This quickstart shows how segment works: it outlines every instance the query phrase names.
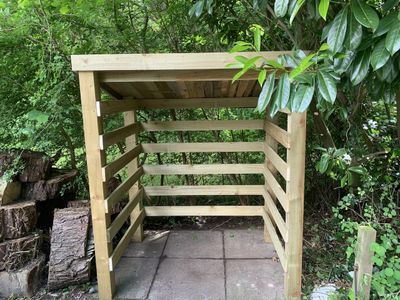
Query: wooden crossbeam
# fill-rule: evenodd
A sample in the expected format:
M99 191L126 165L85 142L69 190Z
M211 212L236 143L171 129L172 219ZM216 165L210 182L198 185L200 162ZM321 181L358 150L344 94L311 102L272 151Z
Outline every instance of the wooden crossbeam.
M288 203L287 196L285 192L279 183L268 168L269 167L265 166L264 171L265 178L269 186L272 190L272 191L275 195L279 201L279 202L283 208L287 213L288 209Z
M290 136L288 132L277 125L269 121L265 121L265 128L266 134L267 134L271 136L282 145L286 148L290 148Z
M148 196L187 196L191 195L195 196L208 195L263 195L264 191L264 185L204 185L202 186L151 186L145 187L145 191Z
M141 124L145 131L198 131L221 130L249 130L247 129L259 130L264 129L263 120L204 120L200 121L152 121L146 122Z
M267 207L271 215L281 234L281 235L285 242L289 241L288 240L288 232L285 221L276 206L276 205L269 194L267 190L266 189L264 194L263 194L265 201Z
M144 154L145 153L159 153L182 152L242 152L261 152L264 150L264 146L263 142L222 142L218 143L217 142L213 143L164 143L142 144Z
M110 132L105 133L99 136L100 149L104 150L105 149L110 146L119 142L131 135L136 134L141 131L142 127L141 127L140 123L134 123L117 129Z
M143 165L144 173L150 175L180 175L195 174L199 175L204 174L263 174L264 170L264 164L209 164L207 165Z
M274 167L275 167L285 180L288 180L289 176L289 172L290 170L287 164L267 143L265 143L265 153L267 161L271 162Z
M152 217L161 216L263 216L263 206L150 206L146 206L145 209L146 216Z

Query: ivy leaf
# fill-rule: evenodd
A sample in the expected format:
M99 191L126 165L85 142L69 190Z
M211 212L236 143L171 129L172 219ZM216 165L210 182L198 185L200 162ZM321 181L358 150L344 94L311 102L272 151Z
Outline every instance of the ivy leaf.
M319 13L324 20L326 20L327 13L329 8L330 0L321 0L319 4Z
M320 71L317 75L318 84L319 92L324 99L329 102L333 104L336 98L337 91L336 82L334 78L328 73L324 71Z
M370 62L370 52L367 50L357 55L357 56L354 61L350 76L350 79L353 85L358 85L366 76L368 74Z
M289 22L291 26L292 24L292 23L295 17L302 6L304 5L305 1L306 0L295 0L296 2L296 3L292 12L291 13Z
M292 101L291 106L291 110L294 112L304 112L308 107L312 99L314 92L314 86L310 86L302 84L300 84L296 90L295 95Z
M287 13L289 0L276 0L274 4L274 11L277 17L284 17L286 14Z
M376 37L380 36L386 33L392 28L394 28L393 25L399 22L398 17L398 12L394 11L389 14L381 19L379 23L379 25L373 36Z
M336 16L330 29L328 33L327 42L333 54L337 53L342 47L346 35L347 23L347 8L345 8Z
M345 44L348 50L354 50L360 45L362 38L362 26L357 21L352 14L349 14L348 23L348 31Z
M388 60L390 56L390 54L386 48L385 47L385 39L381 39L375 47L371 55L371 64L374 70L376 70L384 66Z
M396 22L398 23L394 23L392 27L389 31L386 36L385 43L386 48L390 53L393 56L400 48L400 22Z
M274 72L270 74L269 75L266 81L265 81L260 94L258 100L257 108L259 112L261 112L265 110L269 103L272 95L273 93L275 81L275 72Z
M283 73L279 81L276 94L275 95L275 99L274 104L278 107L276 108L281 109L285 108L288 102L290 94L290 82L289 77L287 73Z
M379 24L379 18L375 10L368 5L366 3L364 0L352 0L351 5L352 11L357 21L362 25L367 28L371 28L374 32L376 30Z

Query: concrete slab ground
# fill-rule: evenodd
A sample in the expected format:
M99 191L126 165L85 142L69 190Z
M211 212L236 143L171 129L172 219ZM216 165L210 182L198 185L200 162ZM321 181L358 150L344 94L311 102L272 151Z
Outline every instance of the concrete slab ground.
M263 230L242 230L185 231L159 232L148 232L145 241L141 243L132 243L124 254L116 269L117 299L166 300L195 300L199 299L216 300L242 300L283 299L283 271L279 261L275 260L276 254L272 245L263 241Z

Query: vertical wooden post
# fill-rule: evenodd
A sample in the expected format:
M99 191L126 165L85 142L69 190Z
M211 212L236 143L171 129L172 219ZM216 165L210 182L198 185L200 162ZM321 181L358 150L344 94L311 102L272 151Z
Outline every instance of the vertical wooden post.
M272 137L265 133L265 145L269 145L275 152L278 152L278 142ZM269 160L269 159L265 150L264 149L265 159L264 167L269 169L274 176L278 173L276 169ZM265 180L265 188L266 190L270 195L274 202L276 202L276 196L275 196L266 179ZM272 242L271 238L266 225L264 223L264 238L265 242ZM265 117L265 121L269 121L277 125L278 119L276 115L272 120L268 115L268 111L267 110ZM265 208L268 212L268 208L265 201L264 203ZM271 222L274 222L274 220L271 216Z
M84 130L90 194L91 204L91 210L96 256L96 265L99 290L99 299L104 300L112 299L112 296L115 290L115 277L114 272L110 272L109 263L109 258L112 253L112 243L107 243L107 229L110 224L110 217L105 211L105 198L107 195L107 185L102 178L102 168L105 164L105 152L99 148L99 135L103 133L102 118L97 116L96 107L96 101L100 100L100 92L99 83L95 72L79 72L79 77Z
M124 113L124 122L125 126L136 123L136 111L129 111ZM137 133L126 138L126 151L133 149L136 145L138 140ZM139 216L143 208L143 198L141 198L138 205L134 209L131 214L131 223L133 223ZM144 237L143 226L144 225L140 224L137 229L134 233L132 237L133 241L139 242L143 241ZM128 177L134 174L138 168L139 162L139 158L138 157L133 160L127 165L128 171ZM137 193L139 189L140 180L130 188L129 193L129 200L133 200Z
M376 236L376 231L372 227L366 226L360 226L358 230L357 245L355 255L355 266L353 284L353 289L355 293L355 298L358 299L368 300L370 298L370 294L372 271L373 265L372 258L374 254L370 247L373 242L375 242Z
M302 256L303 226L304 204L304 188L305 166L306 121L306 112L302 113L291 113L288 117L288 130L290 141L290 147L287 151L287 161L290 170L289 177L286 188L288 203L288 209L286 213L286 221L288 232L288 241L285 246L285 250L287 261L287 270L285 273L285 297L287 300L296 299L301 299Z

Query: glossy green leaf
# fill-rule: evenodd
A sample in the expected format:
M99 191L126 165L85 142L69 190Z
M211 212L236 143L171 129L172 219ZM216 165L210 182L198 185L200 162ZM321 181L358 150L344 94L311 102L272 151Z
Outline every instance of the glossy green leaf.
M265 110L269 103L274 90L275 78L275 72L269 74L267 80L265 81L260 94L258 100L257 108L259 112L261 112Z
M254 36L254 45L257 51L260 51L261 47L261 29L259 27L255 27L253 32Z
M333 104L336 98L337 91L336 82L334 78L328 73L323 71L321 71L317 74L318 86L318 90L322 97L328 102Z
M379 24L379 19L378 15L374 9L368 5L366 3L364 0L352 0L351 3L351 8L354 15L356 19L359 23L365 27L370 28L374 31L376 30Z
M258 78L258 82L260 85L261 86L262 86L265 80L267 71L264 69L262 69L259 73Z
M265 60L265 63L268 65L278 69L284 69L284 66L278 62L273 60Z
M384 2L384 3L382 7L383 12L386 12L390 10L399 3L399 0L387 0L385 1Z
M367 75L369 70L370 60L370 52L367 50L358 54L353 63L350 76L350 79L353 85L358 85Z
M304 5L305 1L306 0L296 0L296 3L293 10L290 15L290 19L289 22L291 26L292 24L292 23L297 14L302 6Z
M247 44L237 44L233 47L231 48L229 52L232 53L244 51L248 50L252 48L252 45L249 43L245 43Z
M375 47L372 52L371 57L371 64L374 70L376 70L384 66L388 60L390 56L390 52L386 49L385 44L385 39L381 39Z
M319 51L324 51L329 49L329 45L326 43L324 43L320 46Z
M294 80L300 83L303 83L308 85L312 85L314 81L314 74L312 73L305 73L298 75Z
M345 55L346 56L342 58L338 58L334 59L334 70L337 74L341 74L347 71L352 62L354 58L354 52L352 51L346 51Z
M345 44L347 49L350 50L355 50L360 44L362 39L362 35L363 31L362 32L362 27L354 17L352 14L349 14L348 19L348 26Z
M400 14L396 11L394 11L389 14L381 19L379 23L379 25L373 36L376 37L380 36L386 33L392 28L393 24L399 23L398 14ZM398 25L399 27L400 25L400 24Z
M294 112L304 112L308 107L312 99L314 92L314 86L310 86L302 84L300 84L296 90L291 105L291 110Z
M386 48L390 53L393 56L400 48L400 21L396 23L395 23L389 31L386 36L385 43Z
M279 81L275 95L275 105L279 108L277 109L281 109L285 108L288 102L290 94L290 82L289 77L287 73L283 73Z
M288 8L289 0L275 0L274 7L274 11L277 17L283 17L286 15Z
M324 20L326 20L327 13L329 8L330 0L320 0L319 7L319 13Z
M348 12L347 8L345 8L336 16L330 29L328 33L327 40L327 42L331 50L334 54L338 52L342 48L346 34L347 26L347 12Z
M289 76L291 80L292 79L301 74L305 71L312 65L314 64L314 62L310 60L312 60L316 54L314 52L303 59L297 67L291 71Z

